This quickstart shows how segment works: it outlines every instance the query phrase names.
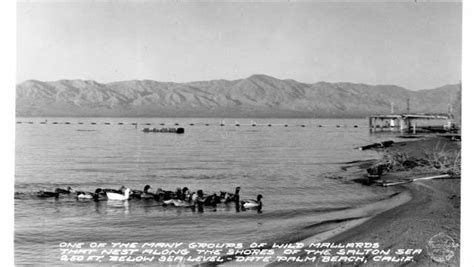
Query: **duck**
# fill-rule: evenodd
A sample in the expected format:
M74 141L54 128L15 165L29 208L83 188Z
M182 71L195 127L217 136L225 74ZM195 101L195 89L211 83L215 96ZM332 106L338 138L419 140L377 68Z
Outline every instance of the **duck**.
M55 192L59 193L60 194L69 194L74 191L72 189L69 185L67 188L67 189L56 188Z
M222 191L220 191L220 193L219 198L221 203L226 203L229 198L230 194L230 193Z
M235 193L234 194L227 192L220 191L220 201L221 203L225 203L234 202L239 203L240 199L240 197L239 193L241 188L239 187L241 186L237 186L235 189Z
M182 190L179 186L174 193L173 198L176 199L184 199L184 193L183 195Z
M216 204L220 202L220 197L215 193L210 195L208 194L204 194L203 190L198 190L197 192L192 194L190 202L196 205L200 206L204 205L205 206L216 206Z
M59 193L56 191L53 192L49 191L44 191L42 190L37 193L37 195L38 197L43 198L48 198L53 197L57 198L59 197Z
M154 198L154 194L147 191L151 189L150 185L145 185L143 192L140 196L141 198L146 199Z
M204 197L202 201L202 204L206 206L213 206L215 207L220 201L220 200L219 196L215 193L211 195L204 195Z
M191 192L190 192L188 187L183 187L182 192L182 198L180 199L185 200L190 200L191 198Z
M257 196L257 200L249 199L243 200L240 202L242 207L245 208L260 208L262 207L262 203L261 199L264 197L260 194Z
M119 193L110 192L106 192L108 200L128 200L130 198L130 194L131 190L130 188L126 188L123 194Z
M102 192L106 193L108 192L112 193L123 194L123 193L125 189L126 188L122 185L120 189L116 190L118 189L113 189L105 188L107 189L102 189Z
M130 194L130 198L137 199L141 199L141 197L143 193L143 191L139 190L131 189Z
M204 198L202 190L198 190L198 193L191 193L187 187L182 188L184 189L178 188L177 187L176 192L166 191L160 189L160 195L162 195L163 205L172 205L176 207L193 207L197 204L204 204ZM168 192L167 196L163 199L164 193ZM202 197L197 197L200 195ZM158 195L158 190L157 193Z
M78 200L79 199L98 199L99 196L97 196L101 193L102 189L101 188L97 188L93 194L92 192L78 191L76 192Z
M163 200L163 204L164 206L168 205L172 205L176 207L194 207L197 205L203 206L205 198L204 197L202 190L198 190L198 192L192 192L188 193L190 194L189 198L182 199L174 197L173 198L165 199ZM161 191L164 192L166 191Z
M76 192L77 196L76 194L77 199L92 199L94 194L95 193L82 191L78 191Z
M158 188L154 196L155 200L160 201L164 201L169 200L174 198L175 193L171 191L166 191L161 188Z
M106 193L103 189L99 188L97 188L94 195L93 196L93 200L96 201L106 200L108 199Z

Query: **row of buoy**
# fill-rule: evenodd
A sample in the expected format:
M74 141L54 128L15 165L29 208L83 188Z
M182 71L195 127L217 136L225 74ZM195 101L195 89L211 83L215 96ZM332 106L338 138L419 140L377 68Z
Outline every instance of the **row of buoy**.
M250 124L242 124L236 123L233 125L237 127L244 126L250 126L254 127L269 126L267 127L278 126L288 127L291 125L287 124L258 124L254 123ZM135 126L142 125L149 126L154 125L154 123L130 123L130 125ZM190 123L187 125L192 126L199 125L199 124L207 126L215 125L214 124L206 123L203 124L199 123ZM69 125L74 123L68 122L53 122L50 124L64 124ZM34 122L25 122L17 121L17 124L21 124L23 123L30 124L34 124ZM347 125L335 125L336 128L345 127L347 127ZM317 125L316 127L320 128L323 127L330 127L327 125ZM294 125L296 126L303 127L307 127L307 125L303 124L297 124L299 125ZM91 125L97 125L101 123L93 122L88 123ZM110 122L105 122L102 124L107 125L112 125L112 123ZM119 122L118 121L117 125L124 125L127 123ZM77 122L77 124L82 125L86 124L83 122ZM222 123L218 124L221 126L226 126L226 124ZM162 126L167 125L164 123L160 123L158 124ZM179 126L181 124L179 123L174 123L175 126ZM357 128L360 126L356 125L353 125L353 128ZM40 122L40 124L47 124L47 122L42 121L44 122ZM228 124L231 125L233 124Z

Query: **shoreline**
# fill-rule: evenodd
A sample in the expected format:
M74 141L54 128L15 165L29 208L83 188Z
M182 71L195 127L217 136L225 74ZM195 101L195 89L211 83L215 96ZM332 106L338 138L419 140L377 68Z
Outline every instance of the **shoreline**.
M460 266L460 249L455 247L451 249L454 253L450 259L445 258L443 262L435 261L428 251L428 243L433 236L442 233L452 238L456 244L460 245L460 179L446 178L447 179L427 180L392 186L390 188L399 193L393 197L349 210L347 216L354 219L343 222L335 227L300 240L305 244L314 243L327 243L342 244L360 242L379 243L381 249L423 249L420 255L414 255L413 261L401 263L387 262L376 262L368 254L366 263L357 263L356 266ZM434 137L419 140L396 143L389 151L402 152L412 156L423 156L427 148L455 151L459 149L458 144ZM404 181L408 178L425 177L436 174L440 174L429 170L407 170L390 172L380 180L399 181ZM320 264L327 265L341 264L354 265L349 263L333 263L313 262L309 263L283 262L271 262L268 266L295 266ZM348 162L346 166L342 167L343 171L357 167L360 171L377 162L376 160ZM371 210L373 215L365 217L354 218L351 213L360 209ZM360 172L352 181L367 185L367 180ZM293 256L305 257L304 252ZM403 200L397 199L398 196L404 196ZM372 184L367 186L373 187L378 185Z
M454 249L455 254L453 258L445 263L437 263L432 259L427 250L427 246L430 238L440 233L444 233L451 237L458 245L460 242L460 218L459 199L450 194L454 192L460 192L460 179L452 180L442 180L422 181L415 184L396 186L402 188L412 196L412 199L406 203L383 212L377 215L363 223L337 235L331 237L324 241L337 243L358 242L365 240L372 242L378 242L383 248L423 249L423 252L415 257L414 261L403 266L446 266L446 264L456 266L460 265L459 249ZM385 262L384 266L397 266L400 264L386 264ZM369 260L368 265L375 264Z
M410 192L406 190L402 190L384 198L371 203L340 210L328 213L332 219L329 219L305 226L297 232L293 232L287 235L279 237L274 243L286 244L305 243L303 244L327 242L330 239L344 233L348 232L357 227L363 225L379 215L405 204L413 200ZM315 263L308 263L276 262L276 256L285 256L282 249L273 249L275 253L272 256L274 261L267 263L258 263L254 266L289 266L312 265ZM242 263L238 263L233 260L218 264L220 266L242 266ZM259 249L271 249L272 242L267 242L268 246L262 247ZM207 263L198 266L217 266L217 264ZM297 256L304 257L302 253L291 256Z
M367 242L378 242L382 248L403 249L423 249L422 253L414 256L414 261L402 264L406 266L460 266L460 248L451 248L454 253L453 257L442 262L435 261L428 250L428 243L432 237L440 233L444 233L453 239L456 244L460 244L460 188L461 180L453 178L442 179L418 181L407 184L393 186L394 189L409 193L411 197L409 201L377 214L366 221L330 237L323 241L331 243ZM393 148L388 148L386 152L404 153L409 156L422 157L432 151L442 150L455 153L460 150L460 144L443 138L430 137L425 139L396 143ZM428 170L407 170L390 172L380 179L387 181L403 181L409 178L425 177L439 173ZM402 263L378 263L369 258L367 263L361 264L363 266L381 265L386 266L400 266Z

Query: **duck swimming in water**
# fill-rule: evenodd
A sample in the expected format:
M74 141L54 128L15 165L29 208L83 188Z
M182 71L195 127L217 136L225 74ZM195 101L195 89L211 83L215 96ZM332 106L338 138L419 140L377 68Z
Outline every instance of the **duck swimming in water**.
M98 199L100 194L102 190L101 188L97 188L93 194L92 192L78 191L76 192L78 200L79 199Z
M130 197L131 188L127 188L124 190L124 194L119 193L107 192L106 192L108 200L128 200Z
M163 201L173 199L175 196L174 192L170 191L166 191L161 188L158 188L154 196L155 200L159 201Z
M154 198L155 195L152 193L151 193L147 191L151 189L150 185L145 185L143 192L140 196L141 198L145 199L149 199Z
M42 190L37 193L37 196L41 198L48 198L53 197L57 198L59 197L59 193L57 192L57 188L56 191L53 192L49 191L44 191Z
M182 192L182 200L185 200L190 201L191 199L191 193L188 188L189 187L183 187Z
M130 196L130 198L137 199L141 199L141 197L143 193L143 191L139 190L131 189Z
M96 201L106 200L108 199L106 193L103 189L99 188L97 188L94 195L93 196L93 200Z
M73 192L71 187L69 186L68 185L67 189L56 188L55 192L59 193L60 194L69 194Z
M213 206L215 207L220 201L220 197L215 193L211 195L206 195L204 196L202 204L206 206Z
M81 191L77 191L76 193L77 195L77 199L92 199L94 193L90 192Z
M102 192L106 193L108 192L120 194L123 194L125 189L125 186L122 185L120 188L121 189L116 190L118 189L113 189L105 188L107 189L102 189Z
M178 189L177 187L173 197L175 199L184 199L184 195L181 188L179 186Z
M190 197L187 199L181 199L174 197L170 199L162 201L164 205L172 205L176 207L189 207L194 208L199 205L202 209L202 207L205 201L205 198L202 190L197 190L199 191L190 193Z
M239 203L240 201L240 190L241 188L239 186L235 188L235 192L233 194L228 192L225 192L221 191L219 196L220 200L221 203L225 203L234 202Z
M240 202L242 207L245 208L249 209L254 208L261 208L262 206L262 201L260 200L264 197L260 194L257 196L257 200L249 199L243 200Z

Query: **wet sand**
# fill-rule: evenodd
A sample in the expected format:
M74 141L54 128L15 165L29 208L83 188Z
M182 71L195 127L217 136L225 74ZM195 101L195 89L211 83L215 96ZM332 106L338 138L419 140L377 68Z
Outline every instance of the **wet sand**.
M460 266L459 248L453 249L455 256L444 263L436 263L429 254L427 247L430 238L439 233L443 233L451 237L456 244L460 244L460 179L439 179L432 180L419 181L394 187L410 194L412 199L404 204L384 212L359 225L326 240L330 242L339 242L343 243L368 241L373 242L379 242L382 248L420 248L424 251L412 262L403 266ZM456 152L460 150L460 143L440 138L431 138L429 139L396 144L390 151L402 152L412 156L422 157L425 152L444 150L445 151ZM399 181L409 178L426 177L436 173L425 171L403 171L401 172L390 172L381 178L392 181ZM366 266L381 265L369 260ZM400 264L390 264L384 263L383 266L400 266Z
M382 213L364 223L349 230L326 240L329 242L339 242L343 243L367 241L372 242L378 242L384 248L420 248L424 250L420 255L415 257L415 261L403 266L446 266L446 264L439 264L432 260L426 249L430 238L437 234L442 232L453 238L455 242L459 244L460 240L460 180L429 180L400 186L409 191L413 199L407 203ZM459 249L455 249L455 255L449 262L445 262L450 266L459 266ZM376 263L369 261L369 266ZM400 264L392 264L396 267Z

